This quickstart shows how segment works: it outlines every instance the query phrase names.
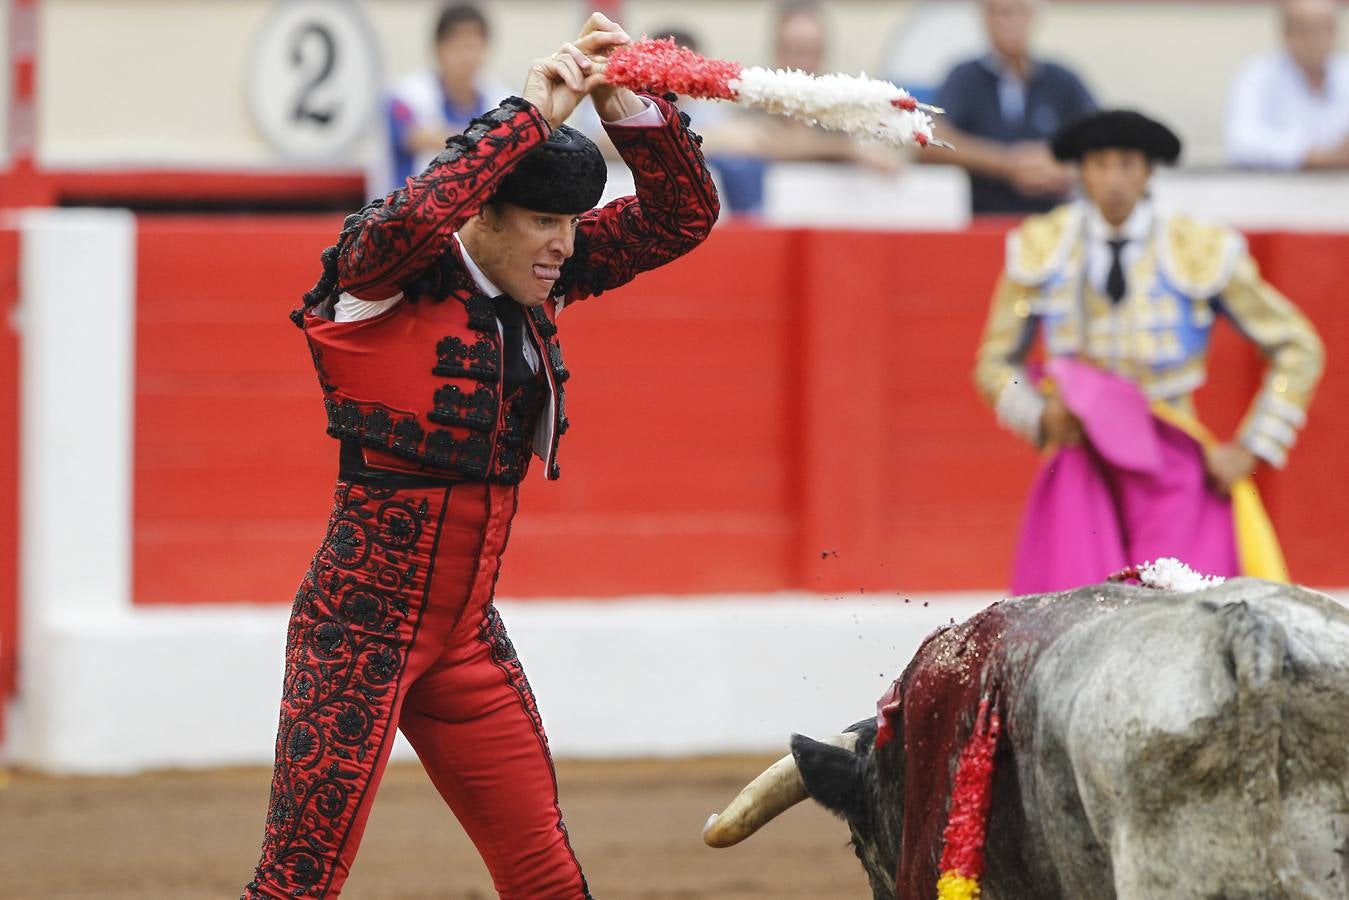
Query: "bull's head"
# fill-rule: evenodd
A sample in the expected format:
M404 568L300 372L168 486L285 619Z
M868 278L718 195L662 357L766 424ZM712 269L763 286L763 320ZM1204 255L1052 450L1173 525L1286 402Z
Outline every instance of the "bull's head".
M744 840L776 816L809 796L849 824L852 845L868 876L876 900L892 900L896 895L895 879L900 845L900 815L903 791L901 741L892 741L874 753L876 726L874 718L853 725L841 734L819 741L798 734L791 737L791 753L766 770L743 789L721 814L710 817L702 834L709 847L729 847Z

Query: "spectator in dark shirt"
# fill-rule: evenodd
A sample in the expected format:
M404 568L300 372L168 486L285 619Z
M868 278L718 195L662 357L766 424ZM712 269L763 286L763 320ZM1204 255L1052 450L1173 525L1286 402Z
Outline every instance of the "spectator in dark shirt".
M973 213L1046 212L1063 201L1073 182L1071 170L1054 159L1047 141L1065 125L1096 110L1096 103L1080 79L1064 66L1032 57L1029 38L1041 0L980 0L991 49L987 55L959 64L950 72L935 101L948 113L937 122L937 135L957 146L955 153L935 148L922 153L925 161L960 165L970 173Z

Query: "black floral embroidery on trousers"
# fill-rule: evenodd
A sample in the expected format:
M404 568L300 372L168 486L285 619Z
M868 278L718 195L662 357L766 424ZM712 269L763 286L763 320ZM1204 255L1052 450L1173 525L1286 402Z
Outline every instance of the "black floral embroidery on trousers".
M392 703L421 619L428 581L416 547L430 524L427 499L401 500L394 490L340 483L326 537L295 597L287 637L286 665L274 771L261 862L243 897L257 896L261 882L297 898L324 896L332 877L332 867L368 788L371 761L393 737Z

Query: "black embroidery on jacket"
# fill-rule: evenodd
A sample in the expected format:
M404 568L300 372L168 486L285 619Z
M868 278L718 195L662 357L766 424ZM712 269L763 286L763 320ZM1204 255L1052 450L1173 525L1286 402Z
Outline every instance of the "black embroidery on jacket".
M487 422L461 439L448 430L433 429L428 433L414 416L394 413L380 406L363 411L361 404L348 400L325 399L329 422L327 432L333 437L357 442L360 446L392 454L407 460L424 464L474 481L487 478L491 446L489 439L495 413L495 394L484 385L478 389L492 395L484 404L485 396L468 395L479 408L487 410Z
M566 433L570 426L569 420L566 415L565 406L565 393L559 389L557 399L557 434L561 435Z
M497 396L493 385L479 384L472 394L468 394L456 384L446 384L437 389L434 396L435 407L427 414L428 419L439 424L458 425L484 431L491 431L496 422Z
M413 460L418 460L420 456L419 449L426 432L414 417L398 419L395 423L393 431L393 441L389 448L390 452L402 457Z
M462 474L471 479L480 480L486 478L490 455L490 446L487 436L478 432L471 432L462 440L456 438L451 432L438 429L432 431L426 438L425 460L428 465Z
M527 309L535 327L543 339L549 339L556 335L558 330L556 324L550 320L541 307L531 307Z
M480 332L485 332L495 336L498 327L495 309L490 298L475 291L467 294L462 299L468 313L468 323L469 327Z
M557 384L561 385L570 378L570 373L565 367L560 344L552 340L547 347L548 360L554 374L554 378Z
M358 405L350 401L339 401L331 397L325 397L324 402L328 418L327 434L340 439L356 439L362 437L362 414Z
M376 408L365 415L365 438L375 442L382 446L386 445L393 426L393 421L387 410Z
M500 371L500 353L495 342L488 337L480 336L471 346L458 336L448 336L438 341L436 349L438 362L432 369L432 374L443 377L466 377L484 381L496 381Z

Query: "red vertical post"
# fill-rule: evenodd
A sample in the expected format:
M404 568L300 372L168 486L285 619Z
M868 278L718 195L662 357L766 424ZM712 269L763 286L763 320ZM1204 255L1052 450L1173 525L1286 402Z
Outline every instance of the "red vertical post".
M52 200L50 185L37 169L35 162L36 129L37 23L39 0L9 0L8 57L10 64L10 90L2 111L6 114L6 162L0 169L0 208L51 204Z
M16 689L19 651L19 510L18 506L19 408L19 339L13 323L19 292L19 231L0 222L0 736L4 729L4 704ZM10 0L8 29L9 93L0 109L6 117L6 152L0 162L0 208L50 203L47 186L34 167L36 104L36 66L37 0Z
M17 681L18 633L19 535L18 480L19 426L18 396L19 344L13 314L18 295L19 231L0 225L0 736L4 729L4 701L13 695Z

